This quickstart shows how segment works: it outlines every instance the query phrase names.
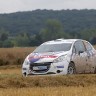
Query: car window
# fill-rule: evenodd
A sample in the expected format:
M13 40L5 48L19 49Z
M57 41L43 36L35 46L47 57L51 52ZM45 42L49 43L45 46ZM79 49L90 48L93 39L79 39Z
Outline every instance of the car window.
M85 47L82 41L76 41L74 45L75 49L76 49L76 53L80 52L80 51L84 52L85 51Z
M92 46L87 42L84 42L84 43L86 47L87 52L88 51L92 50Z
M50 52L54 52L65 51L69 51L71 48L72 43L60 43L58 44L45 44L41 45L37 48L34 50L34 53L38 52L37 53Z

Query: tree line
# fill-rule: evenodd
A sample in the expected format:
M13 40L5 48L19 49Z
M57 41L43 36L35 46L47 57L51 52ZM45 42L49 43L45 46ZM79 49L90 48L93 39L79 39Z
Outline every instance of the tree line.
M93 44L96 44L96 17L95 19L96 14L96 10L63 10L59 11L47 10L34 10L36 11L26 12L20 12L8 14L1 14L0 17L0 47L11 47L18 46L22 47L29 46L37 46L42 43L46 41L55 39L60 38L74 38L85 39L89 41Z

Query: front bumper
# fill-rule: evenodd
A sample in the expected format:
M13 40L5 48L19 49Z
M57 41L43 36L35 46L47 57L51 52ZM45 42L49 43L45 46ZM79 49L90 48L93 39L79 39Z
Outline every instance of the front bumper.
M26 74L25 73L28 75L40 75L53 74L67 74L67 70L68 66L69 63L66 61L67 62L63 61L65 62L53 63L49 62L45 63L34 63L33 65L31 64L30 66L26 65L28 66L23 66L22 70L22 74ZM47 66L47 69L43 69L41 70L37 69L39 70L35 70L33 69L34 65L36 67L43 66Z

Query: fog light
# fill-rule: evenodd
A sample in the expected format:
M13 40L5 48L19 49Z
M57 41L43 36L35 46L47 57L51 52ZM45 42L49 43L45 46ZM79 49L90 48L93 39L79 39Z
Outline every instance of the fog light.
M57 69L57 73L60 73L62 71L58 70Z

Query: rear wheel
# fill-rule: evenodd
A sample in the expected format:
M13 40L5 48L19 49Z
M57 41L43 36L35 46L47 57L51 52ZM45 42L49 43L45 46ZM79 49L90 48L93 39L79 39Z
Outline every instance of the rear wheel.
M76 70L75 65L74 63L70 63L67 70L67 74L76 74Z

